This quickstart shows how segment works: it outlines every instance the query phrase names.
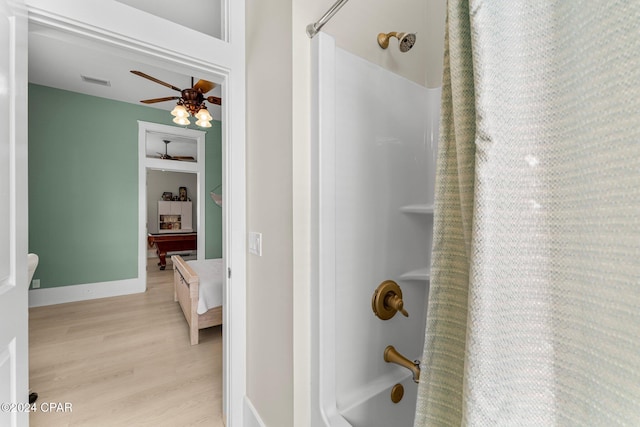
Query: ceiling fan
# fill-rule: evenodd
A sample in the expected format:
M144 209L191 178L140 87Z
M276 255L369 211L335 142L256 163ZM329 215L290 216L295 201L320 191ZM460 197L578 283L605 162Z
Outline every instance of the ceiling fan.
M195 83L193 77L191 78L192 88L182 89L136 70L131 70L130 72L181 93L181 96L173 96L143 100L139 101L146 104L156 103L173 100L177 100L177 107L170 113L175 116L174 122L185 125L190 123L187 117L190 115L198 118L198 125L204 127L211 127L209 121L213 120L207 110L205 101L217 105L221 105L222 101L220 97L211 96L205 97L204 95L215 87L215 83L202 79Z
M168 155L168 144L172 141L168 140L162 140L165 144L165 153L156 152L158 153L160 159L167 160L189 161L195 161L195 158L192 156L176 156Z

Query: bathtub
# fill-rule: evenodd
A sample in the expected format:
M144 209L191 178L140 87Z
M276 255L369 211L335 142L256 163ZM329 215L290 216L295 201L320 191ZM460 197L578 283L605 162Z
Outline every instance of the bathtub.
M334 40L323 32L313 39L312 90L312 221L311 340L312 426L412 427L415 408L417 384L413 383L409 369L383 361L384 349L391 344L409 360L420 359L424 342L433 220L433 198L440 90L425 88L335 46ZM372 296L380 283L391 279L400 286L409 318L398 314L388 320L381 320L372 312ZM397 382L404 386L405 395L399 403L392 403L389 392Z
M405 375L405 378L398 382L392 380L387 383L393 384L380 389L362 390L362 400L357 402L351 408L343 408L340 412L347 422L354 426L381 427L412 427L414 422L415 408L417 393L417 384L414 383L410 375ZM397 403L393 403L390 397L392 389L396 384L400 384L404 390L404 397Z

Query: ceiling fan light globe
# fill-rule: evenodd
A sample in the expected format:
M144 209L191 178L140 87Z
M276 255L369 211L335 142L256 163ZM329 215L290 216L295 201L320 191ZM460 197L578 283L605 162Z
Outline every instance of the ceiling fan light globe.
M201 119L197 121L196 120L196 125L197 125L204 128L208 128L212 126L210 122L206 120Z
M173 122L179 125L189 125L190 123L190 122L187 117L175 117L173 120Z
M186 118L190 115L189 114L186 108L182 105L176 105L172 111L171 112L172 115L179 118L181 117Z
M212 119L212 117L206 108L201 108L195 116L197 119L207 121L211 121Z

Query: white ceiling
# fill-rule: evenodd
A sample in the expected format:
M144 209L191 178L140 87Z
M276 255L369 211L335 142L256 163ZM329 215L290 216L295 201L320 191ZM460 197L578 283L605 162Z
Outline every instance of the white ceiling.
M29 82L50 87L141 105L140 100L172 96L179 96L179 92L130 73L130 70L139 70L160 80L183 89L191 87L191 75L168 70L167 64L143 55L106 45L36 24L30 23L29 30ZM167 101L149 105L149 107L170 111L175 105L175 101ZM81 76L110 81L110 87L84 82ZM209 105L209 111L215 120L221 120L220 106ZM206 94L221 97L221 89L219 85ZM194 81L201 79L216 81L211 77L203 77L195 75Z

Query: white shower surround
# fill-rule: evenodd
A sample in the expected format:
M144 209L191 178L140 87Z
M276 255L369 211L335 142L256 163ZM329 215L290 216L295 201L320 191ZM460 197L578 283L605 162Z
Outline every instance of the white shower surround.
M383 351L390 344L411 360L420 358L423 346L432 234L432 212L440 89L427 89L336 47L333 38L321 32L312 40L312 170L312 240L312 374L312 426L412 426L417 386L410 379L411 374L407 369L384 362ZM395 280L402 288L408 319L399 314L387 321L379 320L371 310L371 298L377 285L388 279ZM398 405L391 402L389 392L396 382L405 386L405 397Z

